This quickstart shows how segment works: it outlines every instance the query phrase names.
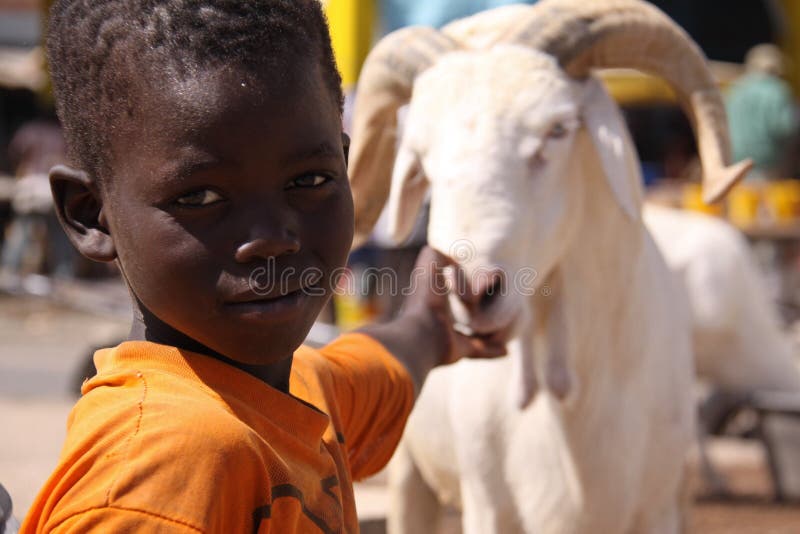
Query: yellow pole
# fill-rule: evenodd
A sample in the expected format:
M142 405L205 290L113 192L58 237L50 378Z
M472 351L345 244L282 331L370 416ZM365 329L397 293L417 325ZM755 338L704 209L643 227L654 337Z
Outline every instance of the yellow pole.
M781 0L779 2L783 12L783 20L786 21L786 32L779 44L784 52L789 58L791 62L787 73L787 77L793 88L795 95L800 94L800 3L796 0Z
M338 66L342 76L345 90L352 88L357 81L360 70L372 44L374 23L376 14L375 0L328 0L323 3L330 27L332 42Z

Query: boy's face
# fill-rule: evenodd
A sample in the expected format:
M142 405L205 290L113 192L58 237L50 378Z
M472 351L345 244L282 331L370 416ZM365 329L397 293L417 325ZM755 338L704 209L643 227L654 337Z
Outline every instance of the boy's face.
M272 364L286 358L302 342L333 288L333 271L345 264L353 233L353 208L346 170L338 108L317 69L296 68L258 78L231 67L204 72L181 84L150 84L137 91L139 97L128 120L121 120L111 139L111 178L103 190L103 211L122 270L141 305L168 326L159 342L181 345L170 337L183 335L239 363L254 365Z

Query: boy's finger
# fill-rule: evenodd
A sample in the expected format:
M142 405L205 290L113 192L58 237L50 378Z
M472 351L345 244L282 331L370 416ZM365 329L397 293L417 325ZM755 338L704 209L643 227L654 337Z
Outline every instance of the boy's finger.
M417 264L422 267L430 269L429 272L438 279L442 279L445 275L444 270L449 267L453 269L457 278L464 276L462 270L456 261L449 256L431 247L426 245L422 249L418 257Z
M454 261L449 257L431 247L426 245L421 249L416 261L415 270L420 270L425 274L423 278L428 286L425 292L427 302L437 308L446 305L447 299L447 295L450 291L450 284L448 284L447 277L444 271L446 267L454 265Z
M471 338L471 341L474 351L469 357L472 358L493 358L507 355L506 345L502 344L490 343L480 339Z
M485 359L494 358L506 355L507 351L505 345L497 343L489 342L483 339L471 336L467 336L460 333L456 332L453 337L454 350L451 359L452 363L463 357L474 359Z

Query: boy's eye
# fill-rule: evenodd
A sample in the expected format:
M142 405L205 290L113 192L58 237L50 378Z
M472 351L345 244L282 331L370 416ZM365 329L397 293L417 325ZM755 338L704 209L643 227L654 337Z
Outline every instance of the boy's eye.
M307 174L291 180L287 186L287 189L298 188L306 188L317 187L329 181L330 177L319 174Z
M221 195L209 189L204 189L181 196L176 201L179 205L193 207L206 206L221 201L222 199Z

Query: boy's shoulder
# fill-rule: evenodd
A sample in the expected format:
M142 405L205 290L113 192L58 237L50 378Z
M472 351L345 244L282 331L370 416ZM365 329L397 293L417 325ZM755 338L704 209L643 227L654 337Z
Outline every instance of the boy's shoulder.
M221 468L224 463L233 459L244 466L261 462L263 454L259 438L248 417L252 411L248 403L246 387L240 394L237 382L239 371L208 357L186 357L186 353L172 347L141 342L127 342L115 348L98 351L94 358L99 373L84 383L81 397L69 415L67 436L61 458L71 454L74 462L87 465L80 468L95 471L107 469L110 477L124 471L160 472L169 473L175 468L190 469L186 462L192 463L194 471L205 471L205 476L221 476L210 472ZM186 480L186 472L176 479Z
M238 510L244 518L265 501L264 465L270 461L255 431L238 415L235 401L229 402L199 379L191 379L193 373L205 371L188 366L171 371L157 368L159 363L145 361L146 355L138 362L118 357L117 349L100 350L95 359L100 372L82 386L83 394L69 416L67 436L58 467L45 488L53 502L64 503L48 514L48 524L74 520L88 510L117 510L120 514L139 513L204 531L211 527L203 522L207 517L229 517L225 510ZM220 513L210 513L220 507Z
M85 435L97 432L106 436L110 433L119 434L119 438L129 435L147 433L151 431L160 433L162 443L173 434L190 437L198 433L216 432L215 443L224 444L246 429L234 412L212 388L199 380L193 380L181 375L145 367L139 368L120 368L100 373L86 382L82 388L83 396L75 405L69 420L70 434Z
M157 465L180 462L184 458L190 458L199 467L204 458L209 457L209 465L215 465L215 458L235 456L239 462L257 454L253 431L237 412L236 399L226 398L198 375L212 370L193 369L194 362L188 361L172 370L164 368L163 362L145 362L132 366L129 362L101 365L98 374L86 382L82 389L83 395L70 413L65 451L72 446L82 453L94 450L115 469L115 462L122 461L128 469L138 463ZM99 353L95 360L100 362L104 355Z

